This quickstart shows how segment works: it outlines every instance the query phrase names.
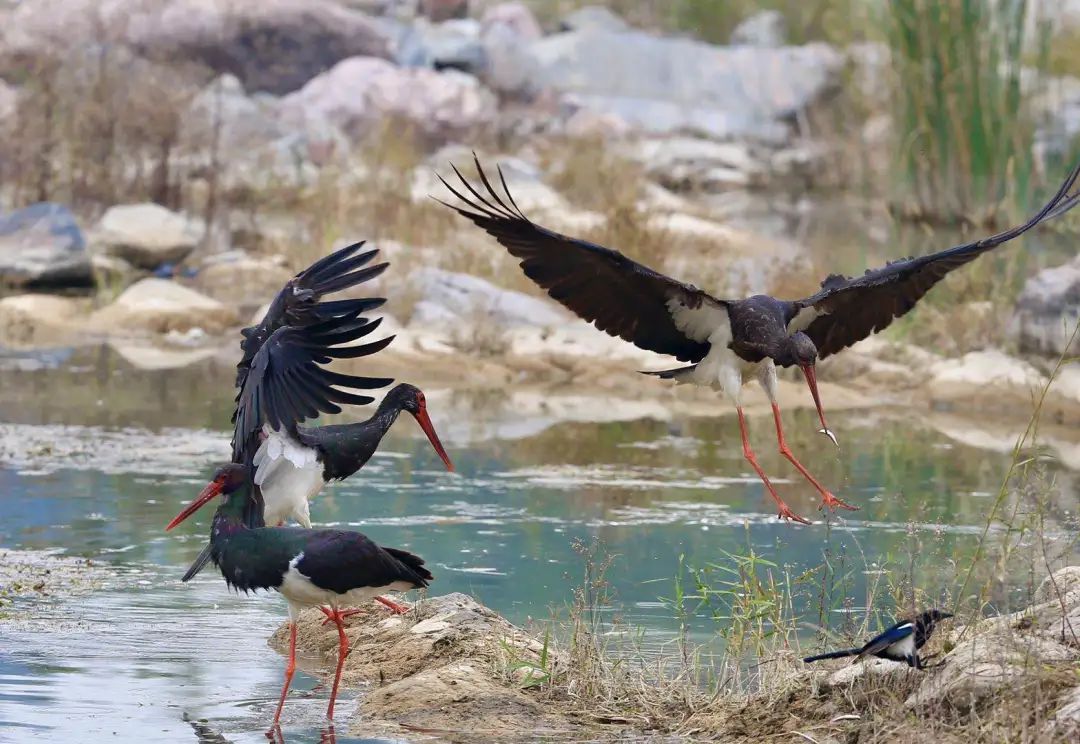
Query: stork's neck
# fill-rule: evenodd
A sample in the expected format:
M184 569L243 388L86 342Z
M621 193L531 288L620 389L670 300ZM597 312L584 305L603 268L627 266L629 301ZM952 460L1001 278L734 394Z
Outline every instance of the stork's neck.
M251 485L247 484L227 495L224 501L218 508L213 520L212 541L216 539L255 527L262 526L262 516L263 506L261 502L261 495L256 490L256 499L252 498L250 494Z
M375 413L369 421L375 425L382 434L385 434L395 422L403 408L403 404L399 398L388 396L382 400L378 408Z

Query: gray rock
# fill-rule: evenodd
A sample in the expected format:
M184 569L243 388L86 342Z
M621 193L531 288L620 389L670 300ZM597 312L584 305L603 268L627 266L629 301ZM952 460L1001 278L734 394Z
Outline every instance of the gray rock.
M598 30L617 32L629 30L629 24L609 8L605 6L590 5L578 9L563 17L560 23L560 27L562 31Z
M422 14L433 21L442 21L463 18L468 14L469 0L420 0L419 9Z
M66 206L43 201L0 217L0 284L17 285L90 285L93 279L90 258L86 249L86 242L74 216Z
M112 206L102 217L94 233L94 241L101 246L106 254L121 258L140 268L152 270L164 263L175 263L183 260L198 244L203 230L201 223L152 203Z
M790 121L800 112L837 87L844 57L826 43L773 49L746 47L718 47L687 39L661 38L637 31L615 32L592 29L549 36L533 45L532 50L538 62L537 83L560 93L569 105L616 114L643 132L662 134L693 132L719 139L742 138L776 144L785 142L791 135Z
M156 13L132 14L128 32L129 40L146 55L168 59L193 59L220 73L231 73L240 79L248 91L265 91L281 95L298 89L314 76L328 69L341 60L359 55L389 58L391 52L387 30L383 24L361 12L346 8L331 0L233 0L228 3L208 3L201 0L172 0Z
M435 268L423 268L412 273L412 288L426 298L418 304L412 318L413 323L445 326L466 321L479 321L507 326L555 327L564 325L570 321L569 317L558 310L550 303L516 291L502 289L483 279L466 274L447 271Z
M279 113L296 121L306 121L315 116L322 117L352 137L361 138L388 121L403 121L415 126L419 133L433 139L446 141L457 137L474 135L477 130L490 125L496 117L496 97L470 75L453 70L442 72L421 68L400 68L384 60L368 57L356 57L339 62L335 67L313 79L300 90L281 99Z
M1032 91L1031 104L1033 117L1037 124L1035 135L1035 149L1044 160L1055 158L1070 158L1073 153L1072 146L1080 132L1080 79L1070 76L1051 78L1038 75Z
M503 2L485 9L481 17L481 24L485 31L495 26L506 26L519 38L528 42L533 42L542 38L543 33L532 11L523 2Z
M436 70L453 69L479 76L487 69L486 51L480 39L481 25L477 20L463 19L436 24L418 23L407 27L399 42L395 58L399 65L410 67L428 67Z
M626 156L641 163L650 177L663 185L676 191L692 190L709 192L734 187L742 187L759 184L763 180L765 165L753 155L749 146L739 143L722 143L690 137L673 137L646 141L626 146L623 150Z
M172 331L184 332L196 327L211 333L219 333L237 324L239 319L235 309L172 281L148 277L130 286L110 304L97 311L89 318L88 325L92 329L113 334L148 332L165 333Z
M1057 356L1065 352L1065 347L1080 318L1080 257L1064 265L1043 270L1027 280L1017 301L1015 314L1010 326L1010 332L1023 351Z
M744 45L760 47L780 47L786 44L788 28L785 18L779 11L771 10L765 10L754 14L740 22L731 34L730 43L734 45Z

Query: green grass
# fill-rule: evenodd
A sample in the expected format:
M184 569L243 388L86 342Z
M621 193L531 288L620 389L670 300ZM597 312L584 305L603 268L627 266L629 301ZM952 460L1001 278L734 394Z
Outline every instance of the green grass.
M1026 0L1002 0L993 4L982 0L893 0L885 5L884 25L897 79L893 111L896 131L904 134L897 153L899 179L894 196L897 207L907 216L934 221L993 222L1003 201L1021 202L1031 191L1034 165L1032 150L1034 128L1021 94L1021 68L1025 55L1024 24L1032 10Z

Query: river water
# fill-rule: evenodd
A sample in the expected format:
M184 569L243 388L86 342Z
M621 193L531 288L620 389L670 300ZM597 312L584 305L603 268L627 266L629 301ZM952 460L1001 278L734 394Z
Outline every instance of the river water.
M891 594L912 584L929 601L949 602L980 537L1011 459L1009 453L970 447L913 418L876 411L835 412L830 419L844 446L837 451L821 436L809 411L787 415L791 446L825 483L863 510L823 523L814 491L774 452L769 418L751 419L762 462L796 511L818 519L810 528L778 523L759 483L743 460L734 420L684 419L599 423L535 420L481 434L440 417L435 394L431 410L460 473L446 474L409 417L401 419L379 453L359 475L326 491L311 506L316 523L360 529L378 541L422 553L437 577L432 592L466 591L518 623L541 622L563 613L585 570L580 548L598 542L610 556L611 619L644 631L646 649L661 649L684 624L692 641L716 646L726 623L724 602L673 604L676 573L710 566L718 587L741 557L752 551L775 564L774 577L793 581L795 609L809 629L822 624L838 630L872 603L885 615L895 607ZM287 613L281 597L232 595L212 568L186 586L177 579L203 543L212 514L209 508L170 535L161 529L228 454L231 368L216 361L168 372L138 371L105 348L6 360L0 428L0 546L91 557L117 574L108 588L66 601L0 606L20 619L0 624L0 741L261 741L279 689L284 661L265 642ZM326 691L302 673L284 717L286 741L319 741ZM356 691L346 691L337 720L345 721L355 707ZM497 405L475 406L477 420L501 415ZM1072 475L1049 462L1048 477ZM1024 582L1004 585L1001 600Z

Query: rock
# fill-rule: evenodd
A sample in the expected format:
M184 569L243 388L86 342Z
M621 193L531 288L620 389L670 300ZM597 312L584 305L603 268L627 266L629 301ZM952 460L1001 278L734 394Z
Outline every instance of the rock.
M530 47L541 35L539 27L528 8L518 3L503 3L488 10L482 21L483 30L480 38L486 60L486 66L480 77L488 87L505 96L527 99L539 92L535 81L537 62Z
M1046 741L1075 741L1080 739L1080 687L1073 687L1062 694L1058 702L1056 711L1050 720L1045 725L1042 733Z
M766 10L754 14L739 23L732 32L730 39L731 45L745 45L759 47L780 47L786 45L787 31L787 24L785 18L779 11L771 10Z
M496 5L486 8L481 17L481 24L485 32L497 26L503 27L512 32L514 36L523 42L530 43L542 39L543 33L531 10L523 2L503 2Z
M388 58L391 51L386 27L371 17L330 0L233 0L227 4L194 0L172 0L154 12L134 13L129 20L128 39L146 55L163 59L187 59L200 62L216 72L234 74L249 92L264 91L279 95L297 90L314 77L344 59L360 55Z
M944 657L944 665L925 680L905 702L906 707L919 710L945 705L963 713L975 710L998 694L1004 693L1020 682L1034 668L1056 663L1068 663L1080 657L1080 653L1063 645L1039 636L1010 635L989 633L979 636L960 644Z
M88 305L87 300L44 294L21 294L0 298L0 346L28 347L54 346L69 343L77 332Z
M443 730L483 730L518 738L523 733L539 729L560 730L568 727L565 719L520 691L500 670L512 661L531 664L541 670L540 655L544 645L466 595L455 593L419 601L407 615L387 617L384 610L371 603L346 622L351 651L343 668L342 683L347 686L376 681L356 713L351 727L369 737L373 731L401 733L400 724ZM323 624L323 615L313 608L300 614L296 645L308 656L320 656L326 660L328 673L332 672L339 642L335 628ZM269 643L281 652L288 646L287 623L276 631ZM552 653L546 662L553 666L558 658Z
M419 7L421 14L434 21L444 21L452 19L463 18L468 14L469 0L420 0Z
M495 96L482 87L475 77L453 70L442 72L419 68L398 68L384 60L367 57L355 57L341 62L333 68L313 79L299 91L281 99L282 113L301 121L314 115L322 116L354 138L361 138L389 121L399 121L415 127L419 133L435 139L447 140L470 135L492 123L496 114Z
M1065 566L1046 578L1035 591L1033 599L1036 603L1053 602L1059 602L1062 595L1070 594L1080 591L1080 566ZM1076 603L1080 606L1080 595L1076 595Z
M649 176L664 186L677 191L713 191L760 184L764 177L764 164L753 156L748 145L737 143L721 143L690 137L675 137L634 143L621 148L625 155L641 164Z
M268 97L255 97L247 95L240 80L230 73L216 78L197 94L181 118L179 139L182 147L197 152L208 148L216 136L220 154L225 157L240 148L263 146L283 136L287 133L275 111L275 99Z
M253 257L238 251L233 251L229 257L217 257L204 265L194 279L194 287L209 297L227 304L240 306L241 310L249 312L274 297L284 284L290 280L294 273L284 266L282 261Z
M1015 316L1008 329L1022 351L1058 356L1066 353L1066 346L1080 319L1080 257L1064 265L1042 270L1027 280L1017 300Z
M1071 144L1080 133L1080 78L1065 76L1048 79L1040 75L1030 98L1032 111L1036 125L1034 149L1044 162L1057 158L1068 160L1073 154Z
M127 363L136 369L152 371L181 368L200 363L212 358L219 353L213 348L202 348L198 349L186 348L176 349L140 343L110 339L107 345Z
M590 5L578 9L563 17L560 23L561 30L566 31L598 30L614 32L630 30L629 24L606 6Z
M877 685L887 684L894 685L902 680L917 679L922 673L904 663L875 658L871 658L864 661L847 663L839 669L829 674L823 684L824 689L849 688L856 684L864 684Z
M395 58L398 64L407 67L426 67L437 70L453 69L479 76L487 69L487 58L485 49L480 40L481 26L478 21L469 19L447 21L436 25L420 23L406 27L406 31L399 43Z
M375 688L365 699L353 727L353 733L358 736L369 736L372 722L388 721L418 730L459 730L482 731L489 740L527 740L545 739L573 729L565 716L555 714L551 708L495 676L489 665L468 661L457 661L439 667L423 671L396 682Z
M1046 384L1046 378L1030 364L995 349L991 350L970 352L959 359L949 359L938 362L931 368L926 386L931 399L936 402L976 401L994 408L1018 403L1030 409L1033 393Z
M771 49L751 47L719 47L687 39L656 37L643 32L588 29L550 36L531 46L538 63L536 83L561 94L567 105L615 114L643 132L666 135L682 132L698 133L716 139L742 139L779 145L791 137L791 121L799 113L839 86L844 57L826 43Z
M120 333L131 331L143 331L166 333L173 330L186 331L191 328L201 328L210 333L220 333L238 324L239 319L235 310L213 299L172 281L148 277L129 287L113 302L94 313L89 320L90 327L103 332Z
M86 242L74 216L68 208L57 203L43 202L0 216L0 283L18 286L31 285L90 285L93 279L90 258L86 250Z
M94 233L94 241L101 246L106 254L121 258L142 269L152 270L164 263L179 263L198 245L203 229L201 222L193 220L153 203L143 203L110 207L102 217Z
M424 299L417 304L412 320L412 324L448 325L468 321L506 326L526 326L555 327L564 325L571 319L550 303L516 291L502 289L479 277L433 268L422 268L413 272L411 279L413 287Z

